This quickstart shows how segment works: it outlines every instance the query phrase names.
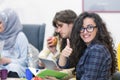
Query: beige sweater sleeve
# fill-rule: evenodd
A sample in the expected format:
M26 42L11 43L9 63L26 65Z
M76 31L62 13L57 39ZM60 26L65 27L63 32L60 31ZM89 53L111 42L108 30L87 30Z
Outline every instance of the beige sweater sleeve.
M39 54L39 58L46 58L51 54L52 54L48 48L46 46ZM59 39L56 47L57 49L57 53L56 54L51 56L52 58L56 60L59 56L60 52L60 42Z
M39 54L39 58L47 58L47 56L51 53L49 49L47 48L45 49L43 49Z

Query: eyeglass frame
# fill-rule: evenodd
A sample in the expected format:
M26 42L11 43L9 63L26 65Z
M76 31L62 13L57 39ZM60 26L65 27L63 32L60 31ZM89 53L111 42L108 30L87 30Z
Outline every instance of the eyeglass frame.
M97 28L97 26L89 25L88 24L86 28L82 27L80 29L80 33L84 33L85 29L88 33L90 33L94 31L94 28ZM88 30L91 29L93 30Z

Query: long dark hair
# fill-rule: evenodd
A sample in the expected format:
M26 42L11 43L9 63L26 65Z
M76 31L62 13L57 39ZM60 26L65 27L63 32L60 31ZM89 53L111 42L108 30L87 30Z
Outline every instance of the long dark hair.
M87 17L89 18L93 18L94 22L95 22L98 29L98 31L96 35L95 40L98 40L99 41L107 47L111 55L112 59L112 64L111 73L114 73L116 70L117 63L116 58L116 50L114 49L114 45L112 37L111 37L109 32L108 31L106 27L106 25L100 17L100 16L95 13L93 13L83 12L83 13L79 15L79 16L75 22L72 33L71 34L71 39L70 37L71 42L71 46L73 50L73 54L70 55L70 62L71 66L76 66L80 58L85 50L87 46L86 45L80 37L80 28L81 28L83 24L83 20Z

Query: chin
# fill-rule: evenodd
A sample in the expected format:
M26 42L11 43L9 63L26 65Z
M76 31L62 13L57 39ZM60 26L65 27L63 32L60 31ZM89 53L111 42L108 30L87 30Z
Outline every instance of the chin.
M65 36L61 35L62 38L65 38Z
M83 41L87 44L89 44L91 42L89 41Z

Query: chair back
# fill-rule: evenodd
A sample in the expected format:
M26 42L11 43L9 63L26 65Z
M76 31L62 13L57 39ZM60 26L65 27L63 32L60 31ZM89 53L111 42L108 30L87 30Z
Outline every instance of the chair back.
M45 34L45 26L47 26L43 23L44 24L39 25L41 24L23 24L23 31L27 37L29 42L30 43L36 48L40 51L43 49L44 38Z

